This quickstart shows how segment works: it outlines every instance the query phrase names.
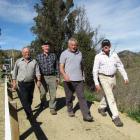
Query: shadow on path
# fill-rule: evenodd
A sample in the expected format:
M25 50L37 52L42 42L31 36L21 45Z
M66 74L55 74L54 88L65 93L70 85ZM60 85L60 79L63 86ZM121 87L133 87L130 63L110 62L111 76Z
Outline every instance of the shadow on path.
M39 122L36 122L36 120L32 121L33 120L29 120L29 121L31 125L31 127L21 135L20 136L20 140L25 140L30 134L34 132L35 135L37 140L48 140L47 136L45 134L41 128L40 125L43 123Z
M56 111L58 111L64 107L66 106L66 101L65 97L61 97L63 98L57 98Z

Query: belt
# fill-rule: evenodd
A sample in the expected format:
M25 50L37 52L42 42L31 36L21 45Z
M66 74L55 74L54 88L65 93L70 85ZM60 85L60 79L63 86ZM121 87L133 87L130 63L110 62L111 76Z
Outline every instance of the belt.
M41 74L44 76L55 76L55 74Z
M18 81L18 83L23 83L27 84L34 83L34 81Z
M99 75L103 75L104 76L113 78L115 75L116 74L112 75L108 75L101 73L99 73Z

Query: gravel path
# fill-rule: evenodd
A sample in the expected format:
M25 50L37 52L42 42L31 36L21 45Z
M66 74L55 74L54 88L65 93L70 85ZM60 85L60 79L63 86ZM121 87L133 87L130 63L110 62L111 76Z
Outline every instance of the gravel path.
M21 139L34 140L47 140L45 139L52 140L104 140L135 140L139 140L140 138L140 134L139 132L140 128L140 124L139 124L127 117L123 114L121 114L121 117L124 123L124 127L120 128L115 127L111 120L110 116L105 117L99 116L101 115L97 113L98 103L96 102L92 104L90 109L92 114L94 117L95 121L90 123L89 122L85 122L82 120L82 116L80 110L77 110L75 114L76 116L77 117L70 118L67 114L65 104L64 92L63 88L59 87L57 91L58 104L57 111L58 109L58 114L54 116L51 115L48 107L42 111L38 108L39 103L40 103L39 97L39 93L37 87L35 90L33 105L34 114L37 116L37 124L30 124L28 120L26 120L26 117L24 112L22 108L21 107L20 103L18 100L19 114L19 123L20 127ZM74 102L76 106L77 102L77 97Z

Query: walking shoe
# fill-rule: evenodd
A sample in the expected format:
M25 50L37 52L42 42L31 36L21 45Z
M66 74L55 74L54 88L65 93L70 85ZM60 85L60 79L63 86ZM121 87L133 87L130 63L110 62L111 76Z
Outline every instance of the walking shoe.
M74 117L75 115L73 111L69 111L71 112L68 112L68 116L70 117Z
M98 108L98 113L99 113L103 116L107 116L106 111L105 113L105 108Z
M51 116L52 115L56 115L57 113L55 109L50 109Z
M91 115L87 115L89 116L83 117L83 120L89 122L93 122L94 121L92 116Z
M123 122L121 121L119 117L116 117L116 118L112 120L117 127L122 127L123 126Z

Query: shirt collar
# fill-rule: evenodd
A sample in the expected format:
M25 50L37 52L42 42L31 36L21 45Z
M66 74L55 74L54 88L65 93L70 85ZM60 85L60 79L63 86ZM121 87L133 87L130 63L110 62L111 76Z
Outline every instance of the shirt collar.
M113 51L110 50L109 57L113 54ZM102 54L100 55L106 55L103 51L99 52Z
M79 54L80 51L79 50L78 48L76 52L73 52L68 49L67 48L68 51L74 54Z
M47 56L43 51L42 55L47 57L48 55L49 57L50 53L47 53Z
M24 61L26 59L23 57L22 56L21 61ZM29 62L33 60L32 59L30 56L29 61Z

